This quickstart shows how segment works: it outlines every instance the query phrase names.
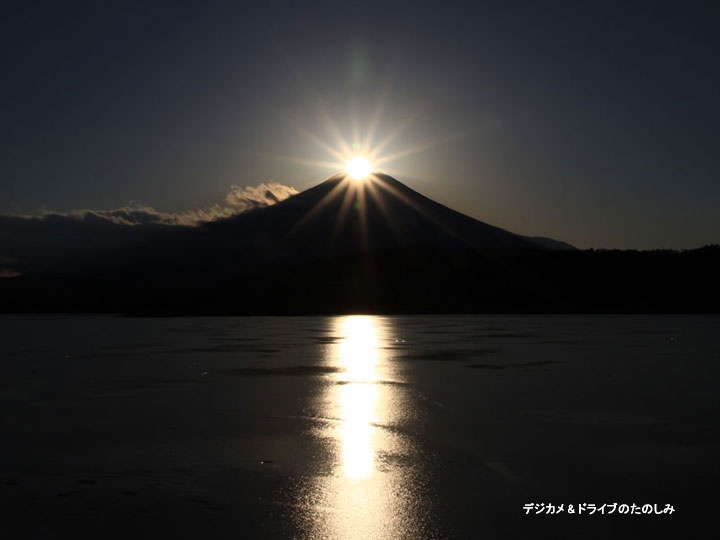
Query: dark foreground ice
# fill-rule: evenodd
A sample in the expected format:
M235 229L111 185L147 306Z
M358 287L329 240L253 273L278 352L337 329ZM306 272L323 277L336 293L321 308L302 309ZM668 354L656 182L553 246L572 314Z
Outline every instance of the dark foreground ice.
M113 317L5 317L0 320L0 538L187 538L228 539L279 538L316 539L697 538L717 522L720 443L720 317L703 316L479 316L137 319ZM674 508L672 515L620 514L620 504ZM564 505L561 514L526 512L523 505Z

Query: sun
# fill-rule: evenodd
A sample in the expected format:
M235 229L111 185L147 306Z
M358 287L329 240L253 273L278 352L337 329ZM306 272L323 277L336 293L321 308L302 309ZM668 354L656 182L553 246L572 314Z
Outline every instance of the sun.
M373 170L372 166L369 160L362 156L355 156L348 160L345 165L345 169L349 176L356 180L360 180L366 178Z

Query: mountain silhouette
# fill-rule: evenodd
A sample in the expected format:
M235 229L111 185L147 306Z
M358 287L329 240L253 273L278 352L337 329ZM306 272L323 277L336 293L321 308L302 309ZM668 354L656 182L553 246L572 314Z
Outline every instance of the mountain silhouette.
M82 218L55 216L36 220L12 218L0 219L0 236L4 237L0 251L0 263L11 260L11 268L24 276L46 276L91 275L102 273L157 273L172 274L213 271L230 274L264 271L354 253L367 253L384 249L420 248L519 249L573 249L568 245L557 241L520 236L486 224L454 211L419 194L389 176L377 173L358 183L340 173L307 190L283 200L229 217L183 226L149 221L136 225L99 219L90 214ZM271 192L266 199L274 199Z
M519 235L463 215L420 194L387 175L377 173L360 183L338 174L305 191L269 206L194 226L145 225L136 227L103 224L102 235L115 235L114 241L94 241L96 237L79 237L71 250L47 250L45 258L22 268L22 276L0 278L1 312L113 312L154 315L172 314L247 315L359 313L620 312L718 312L720 292L714 285L720 266L720 247L710 247L686 252L656 251L579 250L557 240ZM71 230L58 227L55 234L66 238L80 230L73 220Z
M230 249L238 256L244 254L268 260L305 261L356 252L403 248L436 248L573 250L573 246L556 240L518 235L459 213L420 194L388 175L375 173L363 181L353 180L343 174L338 174L311 188L271 206L256 209L236 216L203 224L203 241L230 241Z

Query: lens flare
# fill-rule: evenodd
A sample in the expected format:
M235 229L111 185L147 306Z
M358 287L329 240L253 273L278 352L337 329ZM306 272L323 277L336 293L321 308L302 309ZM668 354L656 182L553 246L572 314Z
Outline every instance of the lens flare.
M355 156L347 161L345 168L350 177L356 180L360 180L366 178L373 170L371 164L367 158L360 156Z

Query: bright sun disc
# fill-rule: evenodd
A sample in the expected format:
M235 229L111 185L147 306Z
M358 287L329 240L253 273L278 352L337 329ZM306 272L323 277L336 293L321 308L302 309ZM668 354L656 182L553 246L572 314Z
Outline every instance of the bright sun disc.
M354 179L358 180L367 177L372 171L372 167L368 159L361 156L356 156L347 161L345 168L348 174Z

